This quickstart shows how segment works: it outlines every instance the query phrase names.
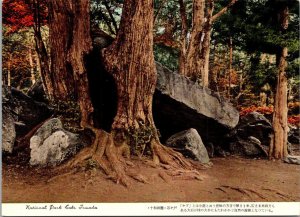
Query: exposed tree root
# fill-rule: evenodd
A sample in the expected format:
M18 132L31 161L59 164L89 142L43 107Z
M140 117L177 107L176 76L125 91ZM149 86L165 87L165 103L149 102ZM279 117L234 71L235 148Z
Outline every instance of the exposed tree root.
M87 161L91 161L97 165L107 176L107 178L112 180L125 186L129 186L131 184L131 180L135 180L144 183L149 183L149 180L138 171L135 164L129 159L129 146L125 143L120 143L115 141L112 133L110 134L102 130L89 127L95 134L95 138L92 145L83 149L71 160L55 169L53 170L58 172L71 170L73 171L65 173L68 174L78 171L72 169L80 167L86 167ZM170 148L164 146L159 143L158 139L152 139L150 144L151 146L153 157L152 161L140 159L140 162L155 168L159 168L159 176L168 183L171 180L166 177L171 176L177 179L193 179L202 180L200 173L195 168L192 163L185 159L181 154L176 152ZM50 179L52 182L56 177ZM57 176L64 176L64 174Z
M255 195L260 198L264 200L268 200L268 198L264 195L252 189L248 188L235 187L226 185L222 185L222 186L216 188L216 190L222 191L223 192L227 194L229 193L224 189L229 189L234 190L246 195L251 199L253 199L252 195ZM279 196L282 199L286 201L296 201L296 199L289 196L285 194L284 193L274 189L266 188L262 188L261 190L272 192Z
M224 185L223 185L216 189L223 191L224 192L226 192L223 188L231 189L239 192L246 195L251 199L253 199L252 195L249 193L251 193L257 196L262 199L267 199L267 198L263 196L263 195L252 189L247 188L235 187Z
M282 192L275 189L266 188L262 188L262 190L264 190L275 193L276 194L283 199L285 199L287 201L296 201L296 199L289 196Z

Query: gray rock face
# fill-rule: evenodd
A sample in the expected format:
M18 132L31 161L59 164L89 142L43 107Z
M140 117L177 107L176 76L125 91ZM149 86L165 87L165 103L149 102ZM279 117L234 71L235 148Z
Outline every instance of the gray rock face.
M180 132L172 136L166 141L166 145L173 148L178 151L179 151L184 155L191 158L199 161L202 163L209 163L209 157L206 149L199 134L198 134L197 130L193 129L188 129L188 130Z
M59 164L69 157L74 155L81 146L83 145L79 136L79 135L69 132L63 129L61 121L57 118L53 118L46 122L39 128L35 134L30 140L30 147L31 151L30 156L30 165L40 165L44 166L49 165L54 166Z
M14 114L14 118L16 123L16 135L17 137L25 135L29 131L38 124L49 117L52 113L51 109L44 103L37 102L27 95L20 91L14 88L9 88L6 86L2 86L2 92L3 106L6 106L11 113Z
M271 136L273 132L272 125L268 119L262 114L255 112L253 112L241 117L239 122L235 129L232 130L227 136L229 139L229 149L232 154L237 154L237 155L253 157L256 156L266 156L270 142Z
M162 134L168 137L179 131L190 128L194 128L198 131L205 142L214 140L218 142L220 136L237 125L239 118L239 112L228 102L217 94L184 77L165 68L161 64L157 63L156 66L158 74L158 77L153 106L154 116L155 122Z
M11 153L13 152L14 145L16 137L16 135L14 119L11 113L7 107L3 107L2 114L2 149L4 152Z
M290 129L288 133L288 141L293 144L300 144L300 131L299 127L289 126Z
M249 139L239 139L236 141L229 144L229 149L231 153L237 155L250 157L261 156L266 156L267 150L268 148L264 146L262 146L260 140L252 136L251 136L247 138Z

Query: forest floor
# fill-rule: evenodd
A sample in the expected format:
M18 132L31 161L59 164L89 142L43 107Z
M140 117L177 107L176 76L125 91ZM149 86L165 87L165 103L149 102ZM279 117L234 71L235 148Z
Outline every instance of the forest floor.
M150 184L144 184L133 181L132 185L127 188L121 185L116 184L110 180L106 179L100 170L81 171L77 173L59 177L49 182L50 174L46 168L42 169L34 168L27 166L22 166L22 162L16 162L13 157L3 162L2 183L2 202L18 203L19 202L46 202L50 203L59 202L169 202L194 202L257 201L300 201L300 167L296 165L287 164L280 161L272 161L260 159L248 159L232 156L225 158L212 158L213 165L209 168L200 171L203 177L203 181L195 180L183 180L171 179L166 182L157 175L157 171L153 168L143 164L137 168L149 178Z

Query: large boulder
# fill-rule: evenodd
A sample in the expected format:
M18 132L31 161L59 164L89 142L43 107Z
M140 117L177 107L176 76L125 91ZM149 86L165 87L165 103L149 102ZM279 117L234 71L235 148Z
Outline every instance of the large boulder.
M273 133L272 125L268 119L264 115L257 112L253 112L241 117L239 122L235 129L234 129L227 135L229 147L229 151L234 154L245 156L266 156L269 144L270 144L271 136Z
M250 157L263 156L268 156L267 152L268 148L262 145L261 144L260 140L252 136L250 136L246 139L237 138L237 140L236 141L229 144L229 150L231 154L237 155Z
M289 142L293 144L300 144L300 131L299 127L293 126L289 126L288 139Z
M44 123L37 131L34 135L30 140L30 147L31 151L30 156L30 164L35 165L48 166L46 165L54 166L59 164L71 156L72 156L84 145L80 135L69 132L64 129L61 121L57 118L53 118Z
M3 106L7 108L10 113L14 115L16 134L17 137L20 137L24 135L28 132L34 127L52 115L52 110L44 103L38 102L34 100L30 97L21 91L14 88L9 88L6 86L2 86L2 92Z
M13 151L15 141L16 137L15 122L14 118L9 109L5 106L4 106L2 110L2 150L7 153L12 153Z
M163 140L177 132L190 128L195 128L199 133L205 144L209 141L213 143L218 143L224 134L236 126L239 120L239 112L225 99L209 89L201 87L197 82L194 82L177 73L170 71L157 62L156 66L158 75L156 90L154 96L153 110L155 122L163 137Z
M198 133L197 130L191 128L191 129L186 130L173 135L166 141L166 145L182 153L184 156L189 157L202 163L209 163L209 157L206 149L203 143L201 138Z

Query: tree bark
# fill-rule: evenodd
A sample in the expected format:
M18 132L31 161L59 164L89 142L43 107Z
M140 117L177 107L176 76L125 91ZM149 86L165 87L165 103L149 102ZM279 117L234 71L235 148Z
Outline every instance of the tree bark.
M209 0L207 4L206 13L207 15L204 19L205 9L205 0L193 0L193 21L191 35L187 52L186 57L186 61L185 74L193 80L197 80L201 77L202 86L207 87L209 86L209 67L210 45L211 35L212 23L219 17L227 11L237 0L231 0L229 4L220 11L217 14L213 15L214 7L214 0ZM180 55L180 63L183 59ZM182 71L181 67L179 71ZM206 17L206 21L204 20Z
M228 5L221 9L218 13L213 16L212 17L212 22L213 22L217 19L222 15L227 12L229 8L235 4L238 0L231 0Z
M35 84L36 81L34 72L34 68L32 55L32 51L29 47L28 54L30 69L31 79L32 85Z
M152 32L153 26L153 4L152 0L139 1L137 0L132 1L126 0L123 7L123 12L120 26L118 34L113 44L103 51L104 62L107 70L112 74L116 82L118 94L118 106L117 113L112 126L113 131L121 131L126 132L130 129L138 130L142 127L155 128L152 113L152 99L156 83L156 70L154 62L153 49L153 36Z
M232 37L230 37L229 40L229 60L228 75L228 82L227 97L230 98L231 94L231 83L232 67L233 58L232 55L233 57L233 52Z
M96 162L110 178L127 186L129 182L128 178L131 177L136 180L143 182L148 182L140 173L127 167L134 164L130 160L130 155L136 155L141 157L148 154L153 160L149 162L153 166L166 165L171 170L170 175L177 175L176 171L192 167L192 165L184 159L182 155L169 148L162 146L159 141L152 114L152 100L156 83L156 70L153 52L153 0L125 0L123 6L121 21L117 36L113 43L108 47L102 50L102 57L103 63L106 69L114 78L117 88L118 99L117 106L117 112L112 125L112 132L108 133L93 127L88 127L95 133L95 138L92 146L84 149L80 152L74 160L70 161L66 166L73 166L85 160L90 158ZM189 173L189 178L195 178L199 177L195 170Z
M194 0L193 3L193 12L192 29L189 44L187 53L186 68L186 75L192 79L193 80L197 80L201 75L200 68L203 66L204 60L200 58L200 50L202 49L202 45L204 22L204 17L205 1L203 0Z
M81 118L81 126L90 125L92 120L90 116L93 110L92 104L89 96L88 79L84 59L92 49L92 43L90 33L89 4L89 0L82 0L78 1L68 0L54 0L49 2L49 19L50 35L52 79L55 86L54 100L73 100L78 102L80 106Z
M33 11L34 25L33 24L34 34L34 38L35 42L36 52L38 55L38 64L40 67L40 74L45 92L48 98L48 99L52 100L54 91L53 84L52 79L51 81L51 76L49 64L49 60L46 48L42 38L41 29L40 13L39 8L40 5L39 0L32 0L34 1L29 1L29 4Z
M275 99L274 106L273 120L272 124L273 124L274 135L270 145L269 154L269 158L281 159L287 156L288 152L287 151L287 135L288 131L287 116L288 112L287 101L287 82L286 73L287 63L286 58L288 54L288 47L283 47L279 56L278 74ZM281 29L281 31L285 31L287 29L288 25L289 14L288 7L283 7L279 14Z
M13 55L9 54L8 64L7 73L7 86L10 87L11 87L11 66L12 56Z
M180 10L180 15L182 23L181 26L180 48L179 67L179 73L183 75L186 75L186 61L187 43L187 38L188 28L186 12L186 8L184 3L183 0L179 0Z
M202 84L203 87L208 87L209 85L209 67L210 47L211 34L212 24L212 16L214 8L214 0L209 0L208 3L207 17L205 18L207 19L205 24L204 33L203 45L202 47L201 56L204 60L204 64L200 70L201 70Z

